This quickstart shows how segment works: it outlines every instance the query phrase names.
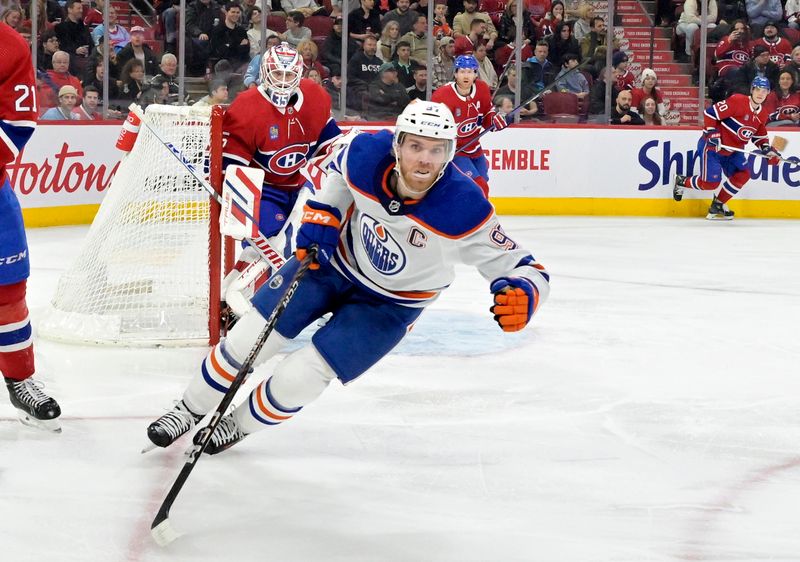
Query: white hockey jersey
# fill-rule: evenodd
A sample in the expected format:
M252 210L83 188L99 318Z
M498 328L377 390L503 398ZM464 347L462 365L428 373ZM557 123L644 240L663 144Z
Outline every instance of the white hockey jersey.
M356 285L372 293L405 306L424 307L432 302L455 278L455 263L473 264L489 282L504 277L522 277L528 279L536 289L534 312L549 294L549 275L528 251L519 247L502 229L491 205L474 182L450 163L442 177L423 199L417 201L398 197L389 187L388 180L394 169L395 159L391 151L392 132L382 131L373 134L363 133L355 137L349 145L343 148L330 166L322 190L313 196L314 200L339 208L343 221L338 249L331 262L338 271Z

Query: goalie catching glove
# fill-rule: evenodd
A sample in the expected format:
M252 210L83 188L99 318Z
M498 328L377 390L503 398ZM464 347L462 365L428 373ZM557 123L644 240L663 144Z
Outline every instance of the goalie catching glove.
M336 249L339 237L339 231L341 223L341 215L338 209L329 205L309 200L304 207L302 223L298 231L296 242L297 247L296 256L301 261L305 258L308 249L314 244L318 249L315 263L309 268L316 269L321 265L328 264Z
M537 290L530 281L522 278L499 278L492 283L490 289L494 296L494 305L490 310L494 315L494 319L505 332L515 332L524 328L533 315L538 297Z

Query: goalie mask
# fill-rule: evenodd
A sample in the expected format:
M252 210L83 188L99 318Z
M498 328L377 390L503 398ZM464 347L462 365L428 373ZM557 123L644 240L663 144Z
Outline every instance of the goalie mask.
M296 50L287 43L283 43L272 48L264 54L261 62L260 71L262 82L261 86L271 102L278 108L285 108L289 103L291 97L297 89L301 80L304 66L302 58Z

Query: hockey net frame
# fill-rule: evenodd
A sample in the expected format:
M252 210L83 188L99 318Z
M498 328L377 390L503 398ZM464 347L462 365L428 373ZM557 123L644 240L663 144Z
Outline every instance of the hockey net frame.
M145 347L211 345L218 342L223 329L221 286L223 275L232 269L235 251L233 240L219 234L220 205L142 124L132 150L124 156L85 239L81 253L71 268L62 274L54 299L37 325L37 334L47 339L68 343ZM199 170L205 170L210 183L219 194L222 187L222 125L224 106L205 107L149 105L144 116ZM158 231L164 239L147 238L151 231ZM207 275L202 283L199 279L207 268Z

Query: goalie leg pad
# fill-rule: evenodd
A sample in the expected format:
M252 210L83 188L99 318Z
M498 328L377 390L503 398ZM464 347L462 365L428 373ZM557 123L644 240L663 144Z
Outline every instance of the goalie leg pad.
M257 311L251 311L240 320L229 333L227 338L223 340L212 349L201 365L200 371L192 380L183 395L183 400L192 412L204 414L214 408L228 389L254 345L266 321ZM256 367L280 351L288 341L274 330L262 348L253 366Z
M289 419L298 412L302 407L318 398L336 376L333 370L315 349L313 345L308 345L286 357L276 368L273 376L254 389L246 401L236 408L233 414L237 423L244 433L248 434L268 426L280 424Z
M260 257L254 248L247 246L243 251L233 270L223 279L223 289L225 296L225 301L237 316L242 317L252 309L251 300L256 291L263 285L272 273L271 265Z
M26 280L10 285L0 285L0 372L7 378L19 381L25 380L34 374L35 370L32 337L32 331L26 301Z

